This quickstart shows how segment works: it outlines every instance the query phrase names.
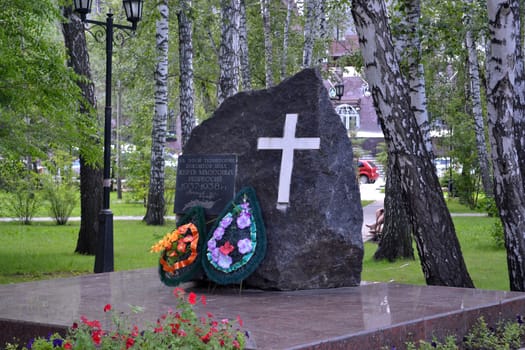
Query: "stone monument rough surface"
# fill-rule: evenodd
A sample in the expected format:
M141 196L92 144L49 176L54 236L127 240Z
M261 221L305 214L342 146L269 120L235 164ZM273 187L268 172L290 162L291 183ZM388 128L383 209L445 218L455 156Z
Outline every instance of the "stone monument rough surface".
M236 154L238 158L235 191L249 185L255 189L261 209L266 229L267 247L266 257L255 272L245 281L247 286L271 290L285 290L330 288L359 285L361 278L363 247L361 232L363 217L351 143L340 119L334 110L319 73L313 69L307 69L269 89L239 93L225 100L213 116L194 129L184 149L184 154ZM277 201L282 151L257 148L259 138L282 137L287 114L297 114L296 138L320 138L320 149L294 150L293 164L288 203L279 207Z

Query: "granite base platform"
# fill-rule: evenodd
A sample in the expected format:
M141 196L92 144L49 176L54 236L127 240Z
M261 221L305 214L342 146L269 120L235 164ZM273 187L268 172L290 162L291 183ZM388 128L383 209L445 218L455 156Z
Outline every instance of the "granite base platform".
M262 349L379 349L383 347L403 349L405 342L456 334L461 337L481 315L490 323L502 319L513 319L519 314L525 315L525 293L456 288L404 285L389 283L369 283L358 287L284 292L234 289L228 288L198 288L189 283L182 286L199 294L206 294L207 305L198 307L198 313L212 312L216 318L236 318L238 314L243 320L245 329L250 333L250 348ZM142 326L151 324L170 308L174 308L176 301L172 293L173 289L162 284L155 269L142 269L8 285L0 285L0 347L14 337L24 341L36 335L45 335L54 330L63 331L83 315L91 319L103 319L103 306L108 303L112 304L114 310L130 313L129 305L141 306L145 311L132 320Z

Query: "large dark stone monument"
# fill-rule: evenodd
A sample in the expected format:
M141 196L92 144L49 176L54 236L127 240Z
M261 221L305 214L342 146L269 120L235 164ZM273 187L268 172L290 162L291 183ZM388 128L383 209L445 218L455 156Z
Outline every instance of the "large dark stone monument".
M247 285L255 288L285 290L327 288L359 285L362 267L363 247L361 232L363 218L351 144L345 128L333 108L319 72L308 68L273 88L258 91L242 92L225 100L213 116L194 129L184 149L184 154L232 154L237 156L236 191L245 186L252 186L257 194L266 228L267 242L266 256L258 268L246 281Z

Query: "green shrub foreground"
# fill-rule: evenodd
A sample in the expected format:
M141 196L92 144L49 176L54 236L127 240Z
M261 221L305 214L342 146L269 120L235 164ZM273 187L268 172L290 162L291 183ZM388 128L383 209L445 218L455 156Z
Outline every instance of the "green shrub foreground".
M178 301L175 310L169 310L160 316L157 322L145 328L130 324L124 316L113 311L111 304L106 304L103 310L107 317L111 317L112 328L108 330L102 328L102 322L96 319L92 321L83 316L69 328L66 335L55 334L30 340L27 346L9 343L5 345L6 350L48 350L57 349L94 350L98 349L111 350L134 349L147 350L170 349L190 349L194 350L217 349L244 349L246 333L241 330L243 323L239 315L235 321L227 319L216 319L213 314L207 312L207 317L198 317L192 307L199 301L206 306L206 299L204 295L199 298L195 293L191 292L187 295L182 288L174 288L174 294ZM139 307L134 307L140 313Z
M524 344L524 340L525 330L521 316L517 316L517 320L508 320L500 322L494 327L490 327L485 321L483 317L479 318L476 324L470 330L463 339L457 339L454 335L449 336L442 342L436 339L429 342L421 340L417 343L407 342L407 350L457 350L461 349L470 350L516 350L521 348ZM384 347L384 350L395 350L395 348L389 349Z

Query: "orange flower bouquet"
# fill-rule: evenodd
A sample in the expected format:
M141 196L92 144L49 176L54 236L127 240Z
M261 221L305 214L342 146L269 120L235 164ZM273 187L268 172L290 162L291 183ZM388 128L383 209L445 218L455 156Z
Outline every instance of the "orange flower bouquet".
M194 277L202 270L200 255L201 255L203 236L205 232L204 209L200 207L192 207L178 222L177 228L164 236L164 237L151 247L150 251L154 253L160 253L159 264L159 273L162 281L169 286L175 286L183 282L191 280Z

